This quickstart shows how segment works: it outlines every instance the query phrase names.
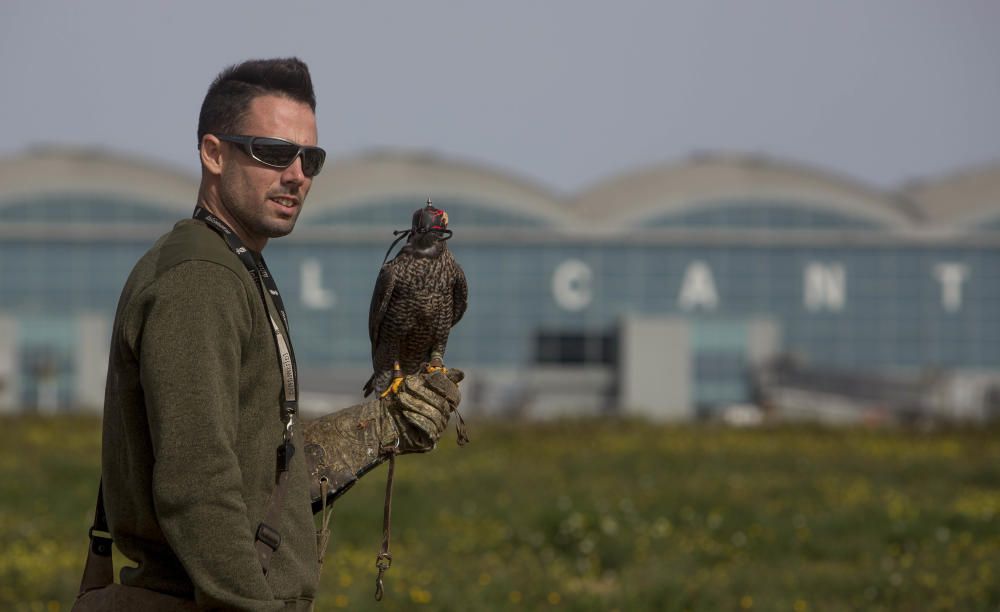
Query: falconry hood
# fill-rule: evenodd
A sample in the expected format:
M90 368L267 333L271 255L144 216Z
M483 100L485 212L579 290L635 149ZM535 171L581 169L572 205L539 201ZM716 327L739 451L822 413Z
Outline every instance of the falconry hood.
M446 240L451 237L452 232L448 227L448 216L446 212L433 206L429 199L425 206L413 212L410 234L411 241L420 236L429 233L434 234L437 240Z
M412 216L411 228L407 230L399 230L392 232L397 238L390 246L382 263L384 264L395 245L401 240L406 239L406 244L400 252L405 251L416 256L435 257L447 248L443 242L451 238L452 232L448 227L448 216L446 212L433 206L431 200L428 199L425 206L415 211Z
M426 205L413 213L406 249L411 251L415 254L434 257L444 248L443 242L451 238L452 232L448 227L448 216L446 212L433 206L429 199Z

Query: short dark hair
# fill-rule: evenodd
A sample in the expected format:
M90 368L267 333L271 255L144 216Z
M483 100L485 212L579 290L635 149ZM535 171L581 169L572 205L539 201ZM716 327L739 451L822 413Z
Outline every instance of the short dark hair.
M219 73L210 86L201 107L198 128L198 146L206 133L234 134L238 131L253 99L262 95L278 95L307 104L315 113L316 101L308 66L297 57L272 59L250 60L230 66Z

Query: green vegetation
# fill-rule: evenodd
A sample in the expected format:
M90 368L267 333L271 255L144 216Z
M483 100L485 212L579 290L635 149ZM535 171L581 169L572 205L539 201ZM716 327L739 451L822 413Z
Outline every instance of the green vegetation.
M380 605L373 602L374 563L380 540L385 467L370 474L334 507L332 539L317 610L483 610L487 609L646 610L997 610L1000 606L1000 437L996 429L928 433L800 428L734 430L706 427L665 427L636 422L573 422L538 424L472 424L473 444L458 449L451 434L433 454L399 459L393 517L393 565L386 576L386 598ZM83 564L98 475L100 423L94 418L26 418L0 419L0 610L67 610Z

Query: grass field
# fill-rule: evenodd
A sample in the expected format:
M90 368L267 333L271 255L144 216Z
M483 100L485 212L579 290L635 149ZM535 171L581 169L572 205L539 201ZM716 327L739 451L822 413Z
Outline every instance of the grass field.
M394 511L394 563L386 577L386 600L373 602L374 559L380 540L384 467L370 474L337 504L318 610L488 610L492 609L641 610L1000 610L1000 436L997 430L930 432L794 429L731 430L707 427L662 427L637 422L589 421L515 425L472 423L473 443L457 449L453 433L430 455L403 457L398 464ZM0 610L68 610L81 574L99 470L100 424L95 418L27 418L0 419Z

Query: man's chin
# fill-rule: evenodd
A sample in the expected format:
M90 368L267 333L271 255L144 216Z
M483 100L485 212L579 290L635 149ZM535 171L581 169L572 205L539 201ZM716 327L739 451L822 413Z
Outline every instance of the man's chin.
M294 223L285 226L279 227L273 227L269 228L269 233L267 234L269 238L278 238L283 237L289 235L292 231L294 227Z
M291 233L295 225L295 219L289 220L273 221L260 228L260 234L269 238L278 238L286 236Z
M264 223L267 227L269 237L281 237L291 233L296 223L299 216L300 208L296 208L280 211L283 214L275 215L268 219L264 219Z

